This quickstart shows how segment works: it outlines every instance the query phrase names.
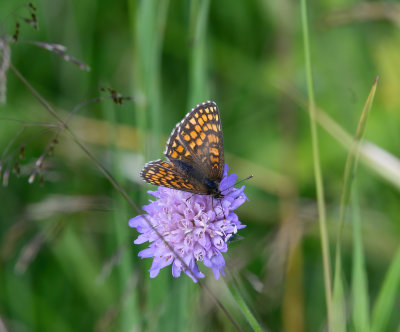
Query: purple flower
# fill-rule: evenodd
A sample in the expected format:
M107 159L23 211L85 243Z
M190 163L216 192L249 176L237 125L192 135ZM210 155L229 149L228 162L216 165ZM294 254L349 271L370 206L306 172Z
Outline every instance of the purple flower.
M162 268L171 264L173 277L180 277L182 270L196 282L198 278L204 278L198 267L197 262L202 261L204 265L212 269L217 280L220 274L224 275L225 262L222 253L227 251L227 244L232 235L236 234L238 229L244 228L237 216L233 211L247 200L243 186L239 189L233 187L237 179L235 174L227 175L229 166L225 165L225 171L219 187L224 196L221 200L205 195L199 195L163 187L158 187L157 191L149 191L149 193L158 199L142 208L147 212L146 218L142 215L137 216L129 221L129 226L137 229L140 234L134 243L141 244L147 241L150 243L149 247L139 252L138 256L142 258L154 257L150 272L150 278L156 277ZM166 245L165 241L169 244L170 248ZM162 238L156 233L155 228Z

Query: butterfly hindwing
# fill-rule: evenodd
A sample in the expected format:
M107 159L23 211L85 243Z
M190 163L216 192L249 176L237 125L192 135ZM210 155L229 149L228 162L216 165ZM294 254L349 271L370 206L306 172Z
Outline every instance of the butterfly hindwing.
M140 174L143 179L147 182L154 185L166 187L174 189L186 191L195 193L206 194L205 187L202 191L202 185L194 179L188 178L179 173L177 169L172 165L167 162L160 160L156 160L150 162L146 164Z

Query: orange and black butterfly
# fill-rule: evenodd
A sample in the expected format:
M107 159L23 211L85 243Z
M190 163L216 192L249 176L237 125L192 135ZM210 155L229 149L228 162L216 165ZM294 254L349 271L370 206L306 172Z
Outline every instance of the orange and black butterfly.
M172 132L167 144L164 154L169 160L169 162L158 160L152 161L146 164L141 172L141 176L146 182L156 185L189 192L202 195L211 195L216 198L224 197L219 189L219 184L222 179L224 171L224 158L223 139L220 116L217 104L211 101L207 101L193 108L180 123L178 123Z

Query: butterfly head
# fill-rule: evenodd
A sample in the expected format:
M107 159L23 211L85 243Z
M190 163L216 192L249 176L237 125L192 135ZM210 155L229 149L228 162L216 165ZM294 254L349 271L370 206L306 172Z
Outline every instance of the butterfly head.
M219 188L219 182L213 180L207 179L203 182L205 182L205 186L207 187L207 194L212 196L215 198L219 199L224 197Z

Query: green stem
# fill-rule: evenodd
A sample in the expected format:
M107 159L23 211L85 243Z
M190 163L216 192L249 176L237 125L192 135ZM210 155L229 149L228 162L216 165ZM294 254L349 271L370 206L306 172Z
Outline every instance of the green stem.
M319 218L320 231L324 272L325 290L328 321L328 326L330 326L331 318L331 309L332 305L330 259L326 221L326 217L324 197L324 193L318 145L318 137L316 125L316 113L314 96L311 63L310 55L309 38L307 14L306 0L301 0L301 16L303 35L305 62L306 76L308 95L310 120L314 167L317 195L317 199Z

